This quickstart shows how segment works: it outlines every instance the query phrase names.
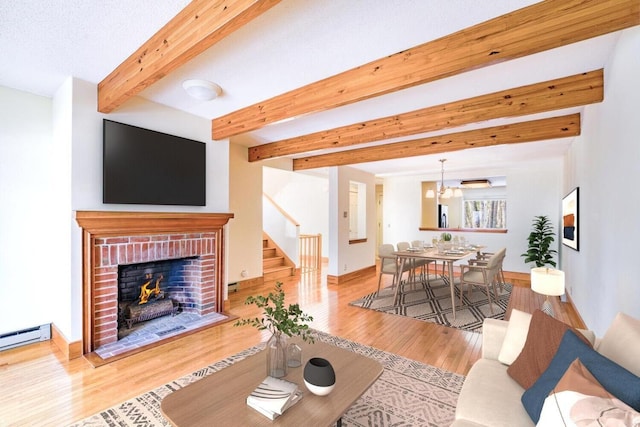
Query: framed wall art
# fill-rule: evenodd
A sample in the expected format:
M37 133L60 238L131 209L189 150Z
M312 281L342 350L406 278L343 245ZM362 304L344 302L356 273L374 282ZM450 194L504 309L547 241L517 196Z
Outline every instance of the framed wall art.
M579 250L579 189L577 186L562 199L562 210L563 228L562 243L567 246L577 251Z

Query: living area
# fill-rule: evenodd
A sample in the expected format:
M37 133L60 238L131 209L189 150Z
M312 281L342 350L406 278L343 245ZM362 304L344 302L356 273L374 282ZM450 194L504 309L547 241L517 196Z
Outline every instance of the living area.
M262 162L251 161L245 134L212 140L212 121L193 112L208 106L189 104L190 113L152 99L155 88L132 98L110 113L95 111L100 102L98 80L63 72L65 77L52 93L13 85L0 74L0 148L2 209L0 213L0 269L3 273L0 300L12 302L0 315L0 335L39 325L52 325L52 340L0 352L0 369L7 391L0 398L0 425L70 424L151 391L192 373L190 381L234 361L234 356L267 340L265 333L225 323L94 369L85 362L91 320L84 303L91 279L82 266L90 260L82 241L87 237L76 221L77 212L98 211L152 212L162 214L235 215L224 228L224 277L214 299L224 312L243 317L257 313L242 304L245 297L268 290L268 286L241 286L236 294L225 285L261 277L262 196L266 182ZM448 99L421 97L426 104L384 103L401 107L375 116L381 118L416 108L431 108L454 99L457 105L480 94L510 90L569 76L598 77L600 82L584 93L602 91L603 99L570 108L572 136L523 144L500 144L471 152L472 167L455 170L455 152L447 152L448 170L462 178L464 174L507 176L508 232L500 234L472 232L473 241L491 249L508 247L505 270L526 275L530 266L521 261L532 217L547 214L559 230L562 223L561 200L570 190L580 187L580 250L558 245L558 267L566 273L566 296L556 307L562 320L575 327L591 329L597 337L604 337L620 311L638 319L639 288L635 284L635 248L640 240L640 229L635 226L638 202L636 194L639 122L637 118L640 26L634 21L627 28L582 41L597 60L577 63L561 52L552 63L528 52L526 62L499 59L489 67L474 67L472 82L439 78L427 89ZM440 400L455 415L455 396L484 350L484 336L351 307L348 303L376 289L377 275L358 281L348 280L374 268L377 243L414 239L429 241L435 231L418 230L422 181L439 181L438 154L415 157L422 162L416 174L378 175L338 162L311 187L305 188L310 175L297 181L305 200L326 200L324 219L328 263L319 278L304 276L286 282L287 296L314 315L313 327L327 339L364 351L365 345L379 350L379 357L400 358L446 371L429 371L447 378L453 392ZM206 206L107 205L102 200L102 120L106 118L207 143ZM351 243L348 236L349 183L352 179L365 183L367 196L367 240ZM255 30L256 41L284 30L303 6L291 1L288 7L274 7L264 21L279 23L266 32ZM515 6L478 5L471 1L467 7L497 8L484 14L468 14L473 22L457 23L462 28L511 11ZM530 314L543 302L526 288L516 288L516 306ZM634 1L604 2L605 6L627 4L624 15L638 20L638 7ZM380 227L375 212L375 186L384 187ZM388 48L396 53L425 41L423 35ZM431 133L415 144L439 150L445 137L430 140ZM423 13L414 21L418 34L438 25L424 25L431 14ZM512 110L507 117L491 118L492 131L516 119ZM58 34L68 26L59 24L52 33L30 28L32 34ZM226 105L235 95L231 91L210 105ZM287 123L265 124L264 133L275 132ZM334 129L340 129L343 114L334 110ZM303 21L336 25L330 17ZM573 7L591 8L595 2L570 2ZM539 76L523 78L525 70L539 69ZM485 121L477 109L473 122L480 125ZM18 73L38 68L29 61ZM349 59L355 48L334 56ZM542 159L539 153L551 148L554 155ZM325 46L299 51L325 53ZM264 70L244 63L236 69ZM289 158L285 167L292 175L294 160ZM520 67L506 72L501 67L512 63ZM361 7L381 11L383 3ZM360 57L355 64L366 64L372 59ZM555 0L540 3L561 8ZM338 87L355 88L356 80ZM226 53L243 51L226 45ZM385 155L401 152L389 146ZM500 52L492 50L488 57L499 58ZM569 128L558 125L556 136ZM307 203L307 211L316 210L316 204ZM283 119L268 114L267 122ZM492 132L484 141L496 142ZM309 89L300 91L310 96L316 92ZM463 10L451 16L467 17ZM74 43L85 39L72 34ZM367 38L361 45L376 45ZM346 119L360 124L364 118ZM392 28L406 27L404 20ZM510 108L524 108L525 101ZM32 50L17 42L26 53ZM339 96L324 96L328 102ZM529 6L522 0L516 7Z
M326 273L319 272L310 279L291 278L283 283L288 303L299 303L315 318L311 325L323 341L332 336L330 343L343 346L346 339L352 351L360 351L363 346L382 350L399 366L405 360L414 366L403 374L416 370L416 362L436 370L437 385L421 383L432 403L425 402L428 413L415 413L414 404L396 402L396 422L405 410L412 416L403 420L417 426L426 420L432 425L477 425L465 423L475 419L479 425L530 425L513 423L517 418L498 418L502 411L517 415L525 409L509 409L505 402L519 401L519 395L512 396L518 385L504 386L507 366L496 361L510 329L517 330L522 347L530 319L521 314L541 306L544 297L533 292L525 285L515 287L509 313L517 313L515 327L497 320L480 334L350 306L347 302L377 287L377 275L348 287L326 284ZM198 378L209 375L246 357L246 351L268 338L268 332L246 327L238 327L228 322L94 369L82 359L65 360L50 341L40 343L3 352L3 378L13 387L3 398L3 419L11 425L38 425L45 419L53 425L69 425L114 406L103 418L89 419L76 425L100 425L110 419L126 425L134 418L146 413L148 425L156 425L151 420L163 418L150 403L159 398L144 394L165 383L172 384L171 389L186 386L189 382L174 382L185 375ZM256 307L244 304L246 297L271 291L272 284L241 288L230 294L230 313L245 319L261 313ZM585 328L580 317L571 304L554 299L555 316L572 327ZM619 328L614 337L628 349L639 324L630 323L632 329ZM386 389L385 393L397 393L390 385L381 382L375 390ZM488 411L478 408L480 398L491 400ZM355 411L361 417L369 417L362 405ZM390 277L383 279L383 287L392 286ZM347 413L346 424L359 419ZM541 341L537 341L533 347L539 348ZM544 329L551 329L547 320ZM468 375L472 385L466 385ZM539 340L548 340L544 334Z

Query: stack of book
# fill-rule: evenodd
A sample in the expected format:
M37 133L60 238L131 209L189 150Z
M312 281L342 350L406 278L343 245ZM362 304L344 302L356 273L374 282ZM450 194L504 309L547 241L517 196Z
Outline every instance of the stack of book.
M289 408L299 401L302 397L302 392L295 383L282 379L267 376L263 382L248 396L246 400L248 405L262 414L272 420L281 415Z

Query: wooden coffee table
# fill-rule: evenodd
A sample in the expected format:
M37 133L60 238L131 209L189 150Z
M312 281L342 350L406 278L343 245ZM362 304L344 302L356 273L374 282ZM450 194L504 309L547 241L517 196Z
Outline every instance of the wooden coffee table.
M379 362L350 351L317 341L313 344L304 343L297 339L293 339L302 348L303 362L302 367L290 368L286 379L298 384L304 394L302 400L273 421L246 405L246 398L266 376L266 353L261 352L251 356L168 395L161 401L161 412L175 427L188 427L220 425L229 426L279 426L283 425L294 426L310 425L317 426L329 426L338 421L347 410L375 381L382 374L383 368ZM302 377L304 364L312 357L322 357L331 362L336 374L336 386L328 396L316 396L307 390Z

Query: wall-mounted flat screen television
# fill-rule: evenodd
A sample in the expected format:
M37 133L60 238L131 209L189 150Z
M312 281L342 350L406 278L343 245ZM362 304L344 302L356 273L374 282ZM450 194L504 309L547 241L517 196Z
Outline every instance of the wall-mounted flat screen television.
M205 186L206 180L206 144L204 143L103 119L103 202L109 204L136 204L204 206L206 202Z

